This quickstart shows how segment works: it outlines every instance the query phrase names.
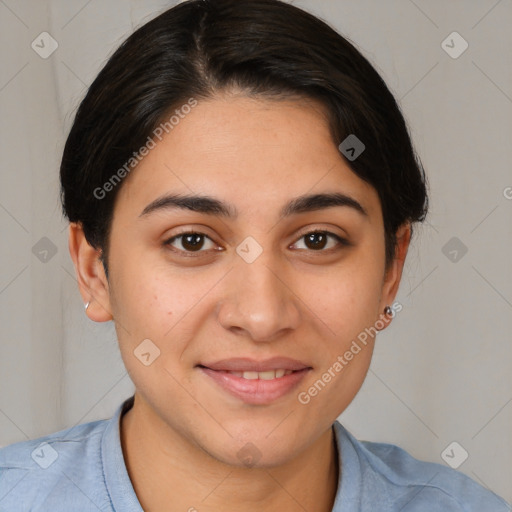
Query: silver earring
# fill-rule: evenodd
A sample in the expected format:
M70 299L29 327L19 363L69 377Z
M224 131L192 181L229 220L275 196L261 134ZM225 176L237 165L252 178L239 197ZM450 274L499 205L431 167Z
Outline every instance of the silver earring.
M85 307L84 305L86 312L90 304L89 300L85 305Z
M390 316L392 316L393 311L392 310L390 306L386 306L384 310L384 314Z

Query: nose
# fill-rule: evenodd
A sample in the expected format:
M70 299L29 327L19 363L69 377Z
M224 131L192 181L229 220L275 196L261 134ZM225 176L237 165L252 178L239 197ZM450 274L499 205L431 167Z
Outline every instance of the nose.
M262 255L255 262L247 263L240 259L226 278L224 296L220 299L217 309L218 322L226 329L236 334L244 335L257 342L272 342L287 332L291 332L297 328L301 318L299 306L300 300L292 289L292 284L286 282L286 274L268 259Z

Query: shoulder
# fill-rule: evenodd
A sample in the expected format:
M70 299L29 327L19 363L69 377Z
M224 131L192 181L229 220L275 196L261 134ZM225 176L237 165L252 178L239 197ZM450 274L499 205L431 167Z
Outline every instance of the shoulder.
M393 444L357 440L337 421L334 426L346 443L350 443L357 454L360 463L363 485L365 481L374 487L377 480L380 488L385 490L389 503L394 505L389 510L396 510L420 512L436 510L464 512L511 512L510 508L504 500L464 474L441 464L418 460L403 449Z
M62 511L62 496L71 496L74 503L84 503L84 510L94 509L93 504L104 510L104 502L109 499L102 491L101 481L102 477L101 448L101 438L109 420L100 420L83 424L31 440L15 443L0 449L0 510L28 510L44 504L44 510Z
M57 459L66 460L69 454L75 454L93 448L95 443L102 433L107 420L101 420L82 424L31 440L14 443L0 449L0 466L1 470L10 469L20 469L31 470L37 468L50 468Z

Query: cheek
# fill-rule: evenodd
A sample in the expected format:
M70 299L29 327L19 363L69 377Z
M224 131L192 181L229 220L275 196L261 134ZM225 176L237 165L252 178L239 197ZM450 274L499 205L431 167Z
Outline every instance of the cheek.
M175 280L172 284L162 276L157 267L148 266L148 270L126 273L126 279L118 283L116 290L118 318L115 317L121 356L128 372L136 387L146 396L158 394L169 397L177 391L174 380L166 369L171 361L178 361L187 341L182 331L183 319L190 307L183 280Z
M130 338L152 338L160 345L175 325L186 313L190 307L189 303L193 300L185 284L179 279L170 282L157 274L148 272L144 274L140 273L137 279L130 279L130 285L125 287L125 291L119 305L126 322L129 324Z
M180 355L193 337L199 326L206 321L205 305L209 303L205 298L221 276L212 271L197 275L190 273L183 269L177 269L159 260L142 264L126 264L123 269L118 269L115 290L116 301L114 315L115 320L121 324L122 328L118 330L119 338L124 351L133 351L144 339L150 339L159 347L162 356L159 361L176 359L176 354Z
M337 345L355 337L360 332L374 323L377 319L379 302L382 285L382 277L379 271L379 261L370 262L366 256L357 257L355 256L345 261L337 269L332 269L324 274L306 277L303 274L297 282L301 283L298 295L304 297L304 301L318 319L324 324L328 337Z
M303 393L298 399L299 403L317 411L313 416L333 414L333 420L349 405L361 387L370 365L374 346L375 323L378 318L378 309L381 286L381 276L375 270L376 261L371 265L362 258L358 258L358 263L347 264L339 268L337 272L331 272L329 276L315 277L316 286L303 286L303 296L309 290L308 301L316 321L316 333L317 355L319 363L316 374L298 391Z

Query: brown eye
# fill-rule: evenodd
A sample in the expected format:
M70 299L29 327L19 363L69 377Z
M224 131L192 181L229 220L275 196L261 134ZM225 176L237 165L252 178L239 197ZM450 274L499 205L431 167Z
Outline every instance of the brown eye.
M210 247L206 247L206 249L211 249L215 247L215 245L211 239L206 235L202 233L192 232L188 232L175 236L168 240L165 244L170 246L179 252L204 252L205 244L210 243Z
M337 247L335 246L348 246L350 245L348 241L333 233L325 231L312 231L301 236L301 238L293 245L296 246L303 241L305 247L294 247L299 249L303 249L321 252L325 249L332 249Z
M325 233L321 232L313 232L315 233L310 233L304 236L305 243L308 248L313 249L322 249L326 246L327 242L327 237Z
M182 240L182 245L185 250L194 251L201 249L204 244L204 239L203 235L199 234L187 234L181 236Z

